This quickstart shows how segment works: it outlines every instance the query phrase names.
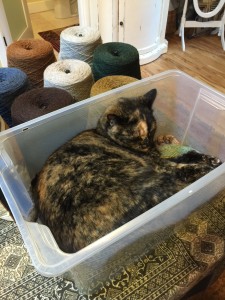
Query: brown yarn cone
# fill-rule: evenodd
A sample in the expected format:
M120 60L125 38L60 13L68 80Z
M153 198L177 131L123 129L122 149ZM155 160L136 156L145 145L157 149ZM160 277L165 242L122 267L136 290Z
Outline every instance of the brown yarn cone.
M12 121L14 126L44 115L51 112L69 105L73 103L73 97L66 91L62 89L51 87L46 88L36 88L26 92L18 96L14 101L11 108Z
M111 76L107 76L100 79L94 83L91 89L90 95L91 97L102 93L108 91L122 86L133 82L137 81L138 79L128 76L120 75L113 75Z
M14 42L7 47L7 53L8 67L12 67L19 68L27 74L29 81L30 86L29 87L30 89L39 87L43 87L43 73L47 66L51 64L56 61L56 58L53 49L52 45L48 42L43 40L35 39L31 39L29 40L22 40Z

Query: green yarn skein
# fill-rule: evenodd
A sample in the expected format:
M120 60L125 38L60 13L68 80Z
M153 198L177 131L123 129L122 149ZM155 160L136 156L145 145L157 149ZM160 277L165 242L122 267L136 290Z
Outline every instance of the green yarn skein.
M110 75L123 75L133 77L141 80L141 75L138 50L133 46L129 44L120 42L109 42L98 46L95 50L93 54L93 60L92 71L95 81L96 81L103 77Z
M162 158L176 158L182 155L194 150L192 147L184 145L178 144L164 144L159 146L158 145L158 149L160 153Z

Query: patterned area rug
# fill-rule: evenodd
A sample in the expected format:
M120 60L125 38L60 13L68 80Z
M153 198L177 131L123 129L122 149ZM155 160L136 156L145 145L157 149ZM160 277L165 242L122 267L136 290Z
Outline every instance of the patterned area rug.
M37 273L32 264L29 256L25 247L21 236L16 225L13 221L4 220L9 217L2 214L0 221L0 300L13 300L18 299L25 300L29 300L33 299L38 300L53 300L55 299L70 300L74 299L79 300L86 300L87 298L82 295L75 286L73 281L67 280L62 277L52 277L50 278L44 277Z
M54 49L58 52L60 51L60 33L65 29L72 26L67 26L69 27L66 27L50 30L38 33L43 39L51 43ZM78 26L80 24L74 24L74 26Z
M180 299L194 286L211 272L217 270L217 266L220 265L219 270L224 266L225 252L225 190L203 206L180 223L153 234L147 235L127 249L124 249L108 262L106 266L97 272L108 274L101 282L95 270L89 270L88 275L91 280L87 287L88 292L85 296L80 291L68 273L63 276L50 278L44 277L38 274L32 265L20 234L15 223L9 217L1 206L0 209L0 299L5 300L13 299L62 300L142 300L171 300ZM126 263L124 263L124 252L126 252ZM81 277L86 275L80 273ZM216 298L220 300L225 298ZM115 268L115 260L117 265Z

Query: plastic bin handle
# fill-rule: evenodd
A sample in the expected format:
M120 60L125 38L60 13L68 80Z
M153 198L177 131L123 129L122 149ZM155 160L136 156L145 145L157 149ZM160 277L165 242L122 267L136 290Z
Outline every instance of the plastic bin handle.
M215 108L215 109L220 110L225 110L225 102L218 97L214 94L212 94L209 92L203 89L201 89L200 92L199 97L200 95L199 100L201 100L207 103Z

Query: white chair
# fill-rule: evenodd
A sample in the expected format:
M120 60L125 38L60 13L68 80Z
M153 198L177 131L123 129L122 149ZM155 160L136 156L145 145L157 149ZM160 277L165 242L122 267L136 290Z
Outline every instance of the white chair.
M199 17L205 18L209 18L213 17L221 11L223 10L223 13L221 19L219 20L203 21L205 22L190 20L186 20L186 14L187 10L188 0L185 0L181 21L179 35L181 36L182 46L183 51L185 51L184 30L184 28L198 28L196 27L203 28L209 27L214 28L219 28L218 32L218 36L221 36L221 41L223 50L225 50L224 33L225 13L224 7L225 1L225 0L220 0L216 8L209 12L203 12L199 7L198 0L193 0L194 8Z

